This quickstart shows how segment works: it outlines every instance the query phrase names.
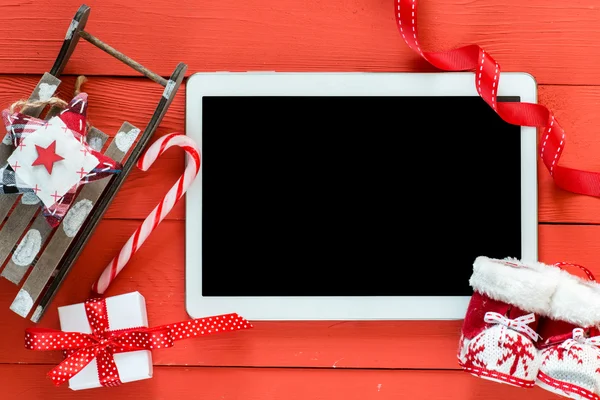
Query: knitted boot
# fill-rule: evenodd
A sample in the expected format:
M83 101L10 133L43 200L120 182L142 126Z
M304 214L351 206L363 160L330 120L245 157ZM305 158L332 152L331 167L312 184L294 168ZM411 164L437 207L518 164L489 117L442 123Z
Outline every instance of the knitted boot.
M539 333L546 339L541 343L541 365L537 377L536 385L560 395L576 399L585 399L600 400L600 340L599 331L595 327L600 321L600 285L592 281L584 280L564 272L556 291L552 298L548 318L544 318L540 323ZM587 273L589 278L593 280L591 273L584 269Z
M551 297L556 289L559 275L562 271L558 268L540 263L526 263L510 259L498 260L485 257L479 257L475 260L470 285L475 289L464 320L458 354L459 363L465 371L482 378L521 387L534 387L540 363L539 352L534 344L539 339L535 331L537 324L537 315L547 313L550 307Z

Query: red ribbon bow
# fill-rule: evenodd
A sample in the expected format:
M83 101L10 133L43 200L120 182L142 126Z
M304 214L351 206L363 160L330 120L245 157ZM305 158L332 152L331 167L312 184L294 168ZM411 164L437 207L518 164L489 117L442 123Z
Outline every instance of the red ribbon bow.
M418 38L417 19L417 0L394 0L394 12L399 31L406 44L413 50L432 65L442 70L451 71L465 71L470 70L475 72L475 83L479 94L486 102L504 121L515 125L541 128L540 143L540 157L558 187L571 192L592 196L600 197L600 172L593 172L566 167L558 163L565 147L566 138L565 133L550 110L542 105L538 104L519 102L497 102L498 90L501 69L499 64L492 58L490 54L477 45L469 45L447 51L429 52L423 50Z
M32 350L65 350L66 358L48 373L57 387L78 373L96 357L97 361L99 381L102 386L117 386L121 384L119 375L113 355L117 353L168 348L172 347L175 341L206 335L251 328L252 326L249 322L235 313L190 320L168 325L151 328L142 327L119 330L110 330L105 299L90 299L85 302L85 311L92 330L92 334L76 332L65 332L51 329L39 328L27 328L25 336L25 348Z

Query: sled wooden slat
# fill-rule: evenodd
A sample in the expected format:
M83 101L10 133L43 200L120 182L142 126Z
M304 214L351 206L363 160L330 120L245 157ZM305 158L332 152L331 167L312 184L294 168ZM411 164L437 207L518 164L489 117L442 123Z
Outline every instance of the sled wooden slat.
M75 198L68 213L55 231L32 271L9 308L23 317L26 317L50 280L52 275L77 235L85 220L109 183L110 179L103 179L86 184ZM105 154L116 161L122 161L130 149L114 139ZM132 138L139 134L140 130L126 121L119 130ZM72 222L76 220L81 221L78 225ZM40 313L35 312L34 317Z
M19 243L20 246L23 242L22 248L24 252L31 251L29 258L26 254L19 255L19 251L12 255L4 269L0 275L4 278L15 284L19 284L31 266L35 264L36 259L40 249L45 243L50 234L53 230L42 213L39 212L33 223Z
M31 220L40 209L41 204L38 198L34 195L30 197L26 195L20 199L0 231L0 264L3 264L10 255L17 242L30 223ZM33 200L26 201L31 198Z
M61 82L59 79L48 73L45 73L40 80L29 98L29 101L35 101L47 99L54 95L54 94ZM4 219L14 205L19 195L16 194L12 195L4 195L0 196L0 224ZM0 165L4 165L13 150L13 146L5 144L0 144ZM39 117L44 108L45 107L40 107L36 108L27 108L22 111L23 113L33 117ZM0 253L0 267L4 259ZM0 235L0 242L2 241L2 237Z
M2 196L7 198L2 201L0 201L0 224L1 224L14 204L19 195L9 194L11 195L2 195Z
M8 195L1 195L0 200L0 225L7 215L14 204L19 195L15 194L10 194ZM4 165L13 150L13 147L5 144L0 144L0 165ZM2 264L0 261L0 267Z
M39 251L44 245L52 229L41 211L30 228L19 243L18 247L14 249L15 245L27 226L30 219L40 207L41 203L32 204L26 205L21 201L16 207L6 223L0 231L0 260L5 261L8 256L13 255L0 275L12 282L18 284L34 262L37 256ZM100 151L108 139L109 136L92 126L87 136L88 143L92 143L98 148L94 150ZM28 218L26 224L24 218Z
M102 150L109 137L108 135L98 129L94 127L90 127L90 128L86 136L86 140L91 147L98 152L102 152Z
M0 145L0 164L4 164L5 163L12 152L13 151L13 147L9 145L3 143L1 144Z
M18 195L4 195L7 199L7 200L0 203L0 224L1 224L14 204L15 201L18 197Z

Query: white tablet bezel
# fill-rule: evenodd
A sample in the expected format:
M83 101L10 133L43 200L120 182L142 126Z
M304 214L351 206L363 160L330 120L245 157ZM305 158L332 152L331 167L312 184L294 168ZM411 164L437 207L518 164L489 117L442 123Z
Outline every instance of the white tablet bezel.
M251 320L386 320L409 319L463 319L470 297L414 297L410 296L380 297L203 297L201 284L202 218L202 170L187 192L186 205L186 307L191 318L232 312L236 312ZM202 96L466 96L477 96L474 74L469 72L449 73L309 73L242 72L196 73L189 78L186 88L186 134L196 141L202 150ZM522 207L522 259L537 261L538 222L537 213L537 142L536 129L531 127L521 127L522 161L521 165ZM531 75L524 73L511 73L503 72L498 89L498 96L519 96L522 102L537 103L537 84ZM448 264L452 266L452 254L448 254ZM233 109L231 118L236 118ZM254 263L249 259L248 267ZM397 117L402 117L400 109Z

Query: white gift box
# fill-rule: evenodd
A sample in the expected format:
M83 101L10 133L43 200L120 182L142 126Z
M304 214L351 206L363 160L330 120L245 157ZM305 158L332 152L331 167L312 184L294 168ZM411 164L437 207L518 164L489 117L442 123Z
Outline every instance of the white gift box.
M145 299L138 291L130 293L106 298L106 304L110 330L115 330L139 327L148 327ZM151 351L145 350L113 354L121 382L123 383L152 378L153 372L152 358ZM86 314L84 303L81 303L58 308L61 330L65 332L78 332L90 334L92 333ZM73 390L78 390L102 387L99 381L97 363L95 359L69 380L69 387Z

